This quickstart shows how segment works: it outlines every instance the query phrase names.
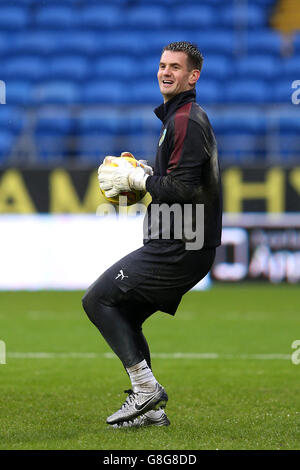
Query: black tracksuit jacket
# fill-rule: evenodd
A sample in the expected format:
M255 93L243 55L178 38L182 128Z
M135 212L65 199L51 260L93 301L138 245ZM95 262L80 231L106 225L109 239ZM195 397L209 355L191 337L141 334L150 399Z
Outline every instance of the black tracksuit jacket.
M165 203L170 206L175 203L179 203L183 209L185 204L191 204L194 209L196 204L204 204L204 248L217 247L221 242L222 214L222 200L221 183L216 140L211 125L205 112L196 102L196 93L194 89L180 93L154 110L155 114L163 123L158 145L153 176L149 176L146 181L146 188L152 197L152 202L148 205L146 216L149 228L151 227L151 205ZM144 237L144 244L151 238L150 229ZM193 228L197 221L193 209ZM175 237L171 228L171 239ZM171 212L171 227L173 222Z

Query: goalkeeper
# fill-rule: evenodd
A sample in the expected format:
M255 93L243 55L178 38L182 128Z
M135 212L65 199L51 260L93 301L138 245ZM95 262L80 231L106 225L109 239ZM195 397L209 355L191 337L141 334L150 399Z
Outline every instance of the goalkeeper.
M107 423L114 427L155 425L162 426L170 424L164 409L168 400L167 392L152 372L150 351L142 330L143 322L158 310L174 315L183 295L201 280L209 271L214 260L216 247L220 245L221 235L222 205L221 188L216 141L209 121L204 111L196 102L195 86L200 76L203 58L197 47L187 42L178 42L167 45L162 52L157 75L159 87L164 101L155 111L156 116L163 122L158 145L154 171L145 165L139 165L135 168L128 164L112 167L102 164L98 171L100 187L108 197L113 197L124 191L137 190L150 192L152 199L145 216L144 245L126 256L111 267L90 286L83 298L83 306L88 316L98 329L112 349L122 362L129 376L132 386L124 403L120 409L107 418ZM169 212L169 238L165 236L165 218L160 216L159 208L175 206L174 204L184 211L187 206L192 209L182 223L187 224L190 234L201 225L204 233L202 244L187 245L186 231L178 231L178 221L173 212ZM198 206L204 207L204 219L199 222L197 215ZM153 226L157 227L153 234Z

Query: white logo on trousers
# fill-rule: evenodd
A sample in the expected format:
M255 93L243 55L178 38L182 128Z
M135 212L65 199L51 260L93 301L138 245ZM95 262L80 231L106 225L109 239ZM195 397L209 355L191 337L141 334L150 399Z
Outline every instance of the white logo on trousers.
M123 278L128 278L128 276L126 275L124 275L122 268L118 274L115 279L117 279L121 277L121 280L125 279Z

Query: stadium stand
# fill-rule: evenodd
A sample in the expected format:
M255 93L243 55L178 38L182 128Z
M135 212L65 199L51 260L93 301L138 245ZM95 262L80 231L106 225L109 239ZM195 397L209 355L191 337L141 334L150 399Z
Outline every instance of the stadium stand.
M135 80L136 76L136 70L138 69L136 59L130 56L120 55L114 55L110 57L101 57L100 59L96 59L92 66L91 70L91 75L96 78L103 79L114 79L119 76L121 70L121 79L126 80L130 79Z
M88 2L81 0L70 0L45 2L36 0L1 1L0 10L0 59L2 64L0 80L5 80L9 122L16 121L11 127L4 125L4 105L0 106L1 143L0 147L1 163L5 162L13 147L13 140L22 130L20 118L23 112L25 121L28 108L36 113L36 127L34 134L42 162L51 160L51 152L62 159L68 158L68 149L82 161L95 160L106 147L109 152L122 150L122 144L132 145L143 158L151 158L155 149L150 141L158 136L159 122L154 123L152 109L162 101L156 81L159 54L166 43L181 40L196 42L204 55L203 71L198 84L198 101L208 111L215 129L223 162L242 161L243 157L261 160L271 157L265 144L271 132L277 132L277 141L290 139L291 144L277 145L277 153L285 160L296 156L299 130L291 100L293 80L300 79L300 26L295 30L292 53L283 57L283 42L280 27L285 24L275 7L277 0L254 0L250 2L211 0L181 2L176 0L92 0ZM58 104L56 123L43 119L41 111ZM283 108L282 121L273 114L274 105ZM223 119L224 106L232 118ZM47 141L55 140L56 144L43 145ZM253 107L259 108L259 115L253 112ZM66 150L59 152L59 144ZM278 126L272 126L275 118ZM289 16L285 10L285 21Z
M35 17L33 23L34 26L38 26L40 28L54 28L56 29L60 28L64 28L64 29L77 26L80 18L77 12L70 6L49 5L45 6L43 4L37 9Z
M29 106L33 104L33 87L31 81L26 81L24 79L20 80L9 80L6 84L6 103L15 105L20 107L21 112L24 106Z
M92 28L102 28L110 30L121 27L122 25L122 16L121 11L118 7L104 4L94 5L88 5L82 9L80 17L81 19L81 27Z
M13 133L9 132L10 131L0 129L0 163L2 164L6 164L9 158L10 153L12 150L13 143L14 141L14 137Z
M73 133L74 120L72 120L70 111L66 110L65 107L59 109L55 106L51 108L43 108L37 113L34 135L34 140L36 145L36 149L40 159L45 162L60 160L61 156L66 157L71 155L72 151L72 140L70 137Z
M21 5L11 5L9 3L0 5L0 25L1 31L15 31L23 28L29 25L30 19L28 10Z
M82 91L81 98L85 103L96 104L103 104L118 105L123 103L125 98L125 88L120 80L112 80L106 79L102 80L98 79L90 81L83 87Z
M292 155L296 157L299 152L300 144L300 121L299 116L290 115L281 117L279 121L280 132L279 137L279 143L280 147L279 152L283 159L288 158Z
M22 80L22 79L26 80L35 81L42 80L47 77L47 66L44 59L35 55L23 55L17 56L11 58L7 58L5 66L2 73L2 78L8 82L11 80Z
M245 57L236 60L235 72L237 77L242 78L260 79L271 80L276 76L280 75L281 69L280 64L281 66L280 60L274 57L264 54L256 55L256 54L249 57Z
M281 47L281 38L278 32L269 29L263 28L262 29L253 31L253 30L246 32L246 39L247 55L251 56L253 54L265 54L266 58L274 55L276 58L280 57Z
M183 5L174 11L173 19L175 26L188 29L193 28L210 29L208 28L216 27L218 22L219 16L215 14L215 12L212 6L204 5L199 5L195 9L195 5L187 6Z
M253 5L251 2L236 4L229 2L225 7L222 8L220 12L220 18L221 24L229 28L233 28L237 25L241 27L252 29L256 29L261 27L265 24L266 18L266 9L259 5Z
M170 25L170 16L166 8L162 6L155 5L151 5L147 4L128 9L125 13L122 24L124 26L138 30L143 30L146 28L155 31Z
M38 84L34 89L32 95L32 101L36 104L66 104L64 105L73 104L79 102L81 98L80 88L79 85L72 81L64 80L53 80Z
M85 56L75 55L61 55L58 57L52 57L48 62L48 70L49 78L54 79L65 79L77 81L81 81L90 78L90 74L92 76L89 60Z

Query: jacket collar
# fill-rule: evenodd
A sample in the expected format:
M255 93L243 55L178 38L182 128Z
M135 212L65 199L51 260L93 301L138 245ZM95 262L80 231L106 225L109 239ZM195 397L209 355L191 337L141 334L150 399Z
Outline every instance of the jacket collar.
M190 103L188 102L196 101L196 93L195 89L184 91L175 96L165 103L163 103L154 110L154 112L159 119L165 124L169 117L179 108L185 104Z

